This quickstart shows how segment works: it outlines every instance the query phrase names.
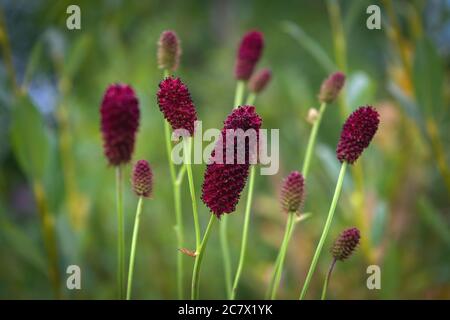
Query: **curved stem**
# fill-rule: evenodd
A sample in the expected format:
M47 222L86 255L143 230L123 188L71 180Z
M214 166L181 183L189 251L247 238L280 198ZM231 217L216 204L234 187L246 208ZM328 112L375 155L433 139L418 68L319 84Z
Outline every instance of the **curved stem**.
M292 228L294 223L295 213L288 213L288 219L286 225L285 232L280 250L279 259L279 264L278 268L274 272L274 281L272 289L270 296L271 300L275 299L277 291L279 287L284 261L286 254L288 246L289 241L292 234Z
M249 182L249 186L247 199L244 219L244 223L242 236L242 240L239 259L238 266L233 284L233 287L231 293L230 299L234 300L242 271L246 253L248 233L250 217L252 200L254 187L255 171L255 166L251 166L250 173Z
M184 164L186 168L187 173L192 205L194 224L196 239L196 251L199 250L201 238L199 221L198 216L196 196L192 170L191 163L191 155L192 137L183 138L184 148Z
M142 211L143 200L143 196L139 197L136 213L132 239L130 255L129 264L128 274L127 293L127 300L130 300L131 296L132 283L133 277L134 268L135 256L137 240L140 220L140 216Z
M216 218L212 213L206 230L200 246L197 253L194 266L192 280L191 292L191 296L192 300L198 299L199 293L199 285L201 265L206 248L207 243L209 238L211 229L214 223L217 218Z
M326 296L326 293L328 286L331 275L332 272L337 260L335 259L333 259L326 277L325 280L322 292L321 299L321 300L325 300Z
M318 130L320 126L323 114L326 108L326 102L322 103L320 107L318 116L316 120L313 125L307 146L307 150L306 151L302 169L302 174L305 180L307 179L307 174L308 176L311 161L317 137Z
M304 299L310 283L311 279L316 267L317 263L319 257L326 238L329 231L334 214L342 187L347 165L345 161L341 166L341 168L335 190L331 205L328 214L326 222L321 236L311 263L306 279L299 298L300 300Z
M122 299L124 298L125 268L125 255L124 257L125 249L124 226L123 206L123 202L122 181L122 166L116 166L116 192L117 214L118 242L118 262L118 272L117 277L119 298Z

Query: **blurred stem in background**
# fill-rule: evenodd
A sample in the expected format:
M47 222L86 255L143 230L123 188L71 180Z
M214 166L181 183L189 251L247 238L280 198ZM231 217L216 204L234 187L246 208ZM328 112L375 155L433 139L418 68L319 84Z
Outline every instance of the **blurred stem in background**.
M117 258L118 268L117 277L118 287L119 299L125 299L124 293L125 275L125 244L124 225L123 204L122 171L122 166L118 165L116 168L116 193L117 215L117 228L118 232L117 247L118 254Z
M347 59L347 39L344 28L340 6L338 0L326 0L327 9L330 21L334 48L334 52L336 64L339 70L345 74L349 74ZM358 227L363 234L370 235L370 230L369 223L365 215L366 211L365 204L365 189L363 165L363 161L359 161L351 167L352 176L355 183L355 189L352 194L351 199L352 210ZM338 103L342 122L348 117L349 107L347 104L347 91L345 86L338 98ZM370 240L363 241L361 243L361 248L364 253L366 258L371 262L373 259Z
M313 275L320 255L325 241L329 231L337 204L342 188L345 175L346 169L348 165L347 162L343 162L341 167L334 194L330 207L323 231L316 249L304 284L299 298L301 300L303 300L306 294L309 287L310 282Z
M383 0L384 6L388 14L389 22L387 34L389 40L399 56L403 70L409 84L413 83L413 68L411 60L409 57L409 47L406 41L402 35L400 26L394 7L392 0ZM425 120L425 126L426 132L431 143L431 149L447 190L448 194L450 194L450 169L446 157L445 148L440 137L438 128L436 122L429 114ZM417 38L421 38L423 33L420 19L418 19L414 7L410 6L408 8L414 20L411 24L413 35Z
M224 264L225 281L227 298L230 299L232 296L232 288L233 282L231 272L231 261L229 248L228 233L228 216L224 215L220 224L220 237L222 256ZM234 102L234 110L242 103L244 96L245 86L245 82L242 80L238 80L236 86Z
M64 180L65 193L66 197L66 204L72 226L76 231L80 231L84 227L87 213L88 201L84 195L79 190L76 179L77 175L75 162L75 158L73 152L73 144L72 135L70 127L70 115L67 104L65 101L70 91L71 85L71 81L64 71L64 63L60 57L52 56L55 67L58 77L58 88L60 96L59 102L56 111L56 119L58 123L59 137L59 149L61 157L61 163Z
M14 68L12 52L9 39L5 21L3 11L0 7L0 45L2 48L2 52L4 64L6 67L7 73L11 83L11 87L16 95L18 95L20 91L17 81L16 73Z
M178 250L179 249L184 247L184 230L183 221L180 189L186 170L186 166L182 166L177 175L173 161L172 163L171 155L172 147L170 125L167 120L164 119L164 126L166 145L166 149L170 172L174 201L176 223L174 228L176 233ZM177 253L177 269L176 273L177 283L177 295L180 300L184 298L184 272L183 261L184 257L183 254ZM170 72L166 69L164 72L164 77L168 77Z
M128 274L127 292L126 296L127 300L130 300L131 296L132 285L134 268L135 256L136 248L138 233L139 229L140 217L142 210L143 200L143 196L140 196L138 202L137 207L133 232L132 239L130 254Z
M197 300L199 296L199 287L200 275L201 265L206 248L207 243L210 235L211 229L214 223L217 218L212 213L200 246L197 251L194 266L192 279L191 294L191 300Z
M49 264L49 276L54 292L55 298L59 299L62 297L61 292L61 280L59 267L58 250L56 237L55 222L53 217L49 209L43 186L40 182L34 181L33 184L33 190L41 223L42 231Z

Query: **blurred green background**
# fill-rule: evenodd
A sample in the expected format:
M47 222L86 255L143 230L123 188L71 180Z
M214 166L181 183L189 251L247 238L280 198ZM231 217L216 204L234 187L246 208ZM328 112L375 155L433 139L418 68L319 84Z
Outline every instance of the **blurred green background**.
M247 256L237 298L263 299L283 233L286 216L281 213L277 199L280 180L292 170L300 170L311 125L305 121L309 107L318 107L316 96L322 80L333 71L341 70L347 74L347 82L340 100L326 109L309 178L305 210L314 215L298 226L290 246L279 295L283 299L297 299L328 211L339 168L334 151L345 116L359 105L373 104L381 114L381 126L372 145L347 175L335 219L325 247L329 247L334 237L345 227L358 226L362 235L362 245L350 260L338 264L332 276L328 295L329 299L450 299L450 142L449 129L450 0L411 1L401 0L309 1L227 1L137 1L114 0L92 1L0 0L0 138L0 298L39 299L45 298L96 299L116 298L116 224L114 168L109 167L103 154L99 123L99 107L105 88L113 82L127 82L137 90L142 117L133 160L146 159L151 163L155 174L154 200L145 201L138 244L133 297L141 299L176 299L176 247L174 206L164 143L162 115L156 104L156 89L163 76L156 63L156 43L162 30L175 29L182 41L183 56L177 74L188 84L204 128L219 128L232 107L235 84L233 77L234 58L240 37L254 27L264 32L266 45L259 67L271 67L274 80L255 103L265 128L280 128L280 172L274 176L257 176ZM226 298L217 224L209 243L202 270L200 297L210 299ZM229 220L231 254L235 271L240 246L245 190L240 204ZM126 178L124 190L128 252L137 200ZM319 298L323 279L332 257L324 250L307 298ZM193 223L186 178L183 187L183 212L188 248L194 249ZM78 264L82 271L82 290L66 290L67 265ZM81 30L66 29L66 8L73 3L81 7ZM381 290L366 289L366 268L373 263L381 267ZM373 3L381 7L382 30L368 30L366 8ZM186 298L194 259L184 255ZM193 166L198 196L203 178L204 165ZM199 198L200 222L204 230L210 213ZM131 164L124 171L130 176Z

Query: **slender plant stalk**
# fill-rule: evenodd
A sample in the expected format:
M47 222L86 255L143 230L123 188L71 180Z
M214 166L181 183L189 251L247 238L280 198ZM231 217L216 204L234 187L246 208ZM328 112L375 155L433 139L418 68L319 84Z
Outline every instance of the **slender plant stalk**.
M220 239L222 255L223 263L224 267L225 279L226 295L228 298L231 296L232 286L231 266L231 262L227 232L228 216L223 216L221 221L219 230L220 234Z
M324 101L320 107L317 119L316 120L313 125L309 139L305 156L303 163L302 172L302 174L305 180L307 179L307 174L308 176L311 161L316 142L317 138L318 131L320 126L323 114L325 111L327 105Z
M325 300L326 296L326 294L329 282L331 275L332 272L337 260L335 259L333 259L326 277L325 280L322 292L321 299L321 300Z
M246 101L246 105L253 105L255 102L256 98L256 94L252 92L250 93L249 94Z
M137 240L138 234L139 229L140 217L142 210L143 200L143 196L139 197L136 213L132 239L130 255L129 264L128 274L127 293L127 300L130 300L131 296L131 293L133 277L135 257Z
M271 292L275 282L276 274L276 270L279 270L279 266L281 258L281 257L280 250L275 261L274 269L270 282L265 295L266 299L270 299ZM288 244L292 236L296 224L301 222L311 217L313 213L309 212L308 213L304 213L300 215L301 216L296 219L294 219L294 221L293 225L290 229L288 237Z
M235 96L234 104L234 108L236 108L240 106L243 100L244 93L245 87L245 82L242 80L238 80L237 82Z
M231 263L229 247L228 234L228 216L224 215L220 224L220 237L222 256L224 266L225 280L226 293L228 298L230 298L232 293L232 286ZM242 103L244 94L245 86L245 82L239 79L237 82L234 101L234 110Z
M320 106L318 116L312 127L308 142L304 160L303 159L302 174L306 181L308 175L311 161L312 157L315 147L318 132L324 112L325 112L327 105L324 101ZM269 284L268 294L272 296L272 292L275 290L275 295L277 290L278 289L273 289L280 285L276 282L276 278L281 278L282 266L279 265L283 263L281 259L282 252L280 248L274 267L270 283ZM285 239L287 234L289 234L287 240L288 244L292 235L295 224L291 224L291 229L285 229L285 234L283 239Z
M10 80L12 89L13 89L16 96L18 96L20 92L20 89L17 83L17 78L16 73L13 62L13 56L9 39L6 27L6 22L4 18L4 14L2 9L0 9L0 46L2 49L3 60Z
M322 249L326 238L330 228L339 197L341 192L346 170L347 166L346 162L341 164L341 168L335 190L334 194L328 214L326 222L321 236L311 263L308 273L299 298L300 300L304 299L310 283L312 276L314 272Z
M233 286L230 298L231 300L235 299L237 289L244 264L247 246L248 233L250 217L252 200L254 187L255 171L255 166L251 166L250 173L249 182L249 186L246 205L243 230L241 246L239 260L237 269L233 284Z
M33 190L35 197L38 211L41 222L41 226L43 235L44 243L48 259L48 275L51 282L55 298L60 300L61 296L61 280L58 259L58 253L54 220L49 210L47 201L42 184L38 182L33 182Z
M166 145L166 149L170 172L173 192L175 211L175 229L177 240L177 248L184 248L184 231L181 200L181 185L186 171L185 166L182 166L177 175L176 170L171 158L171 153L172 149L170 124L166 121L164 121L164 125ZM177 295L180 300L184 298L184 278L183 255L178 253L177 258L176 274L177 282ZM164 77L169 77L169 71L164 69Z
M192 137L183 138L184 148L184 164L186 168L191 198L193 215L195 232L196 240L196 253L199 249L201 244L201 236L199 220L198 216L197 203L196 199L194 182L191 164L191 157Z
M192 281L191 292L191 296L192 300L197 300L199 296L199 285L201 265L206 248L207 243L210 235L211 229L216 219L216 218L212 213L201 243L196 255L193 272Z
M122 166L120 165L116 167L116 196L117 212L118 244L118 262L118 272L117 277L119 298L122 299L124 298L125 269L125 249L124 226L123 206L122 177Z
M273 300L276 298L276 294L279 287L284 261L286 254L291 234L291 230L294 224L295 219L295 213L291 212L289 213L288 214L288 220L287 220L285 232L284 236L280 250L280 254L279 265L276 273L274 282L270 296L271 300Z

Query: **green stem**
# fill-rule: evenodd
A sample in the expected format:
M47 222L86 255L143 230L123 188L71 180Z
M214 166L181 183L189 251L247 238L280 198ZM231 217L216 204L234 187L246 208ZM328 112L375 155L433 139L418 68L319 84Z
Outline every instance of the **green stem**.
M226 294L228 298L231 296L232 285L231 266L230 252L229 249L227 233L228 216L224 215L221 220L220 227L220 239L222 255L223 262L224 268L225 278Z
M345 161L341 166L341 168L335 190L331 205L328 214L326 222L321 236L311 263L306 279L299 298L300 300L304 299L310 283L311 279L316 267L321 251L330 228L339 197L341 192L347 166Z
M325 280L322 292L321 299L321 300L325 300L326 296L326 293L328 286L331 275L332 272L337 260L335 259L333 259L326 277Z
M247 245L248 233L250 217L252 200L254 187L255 171L255 166L252 166L250 170L249 185L245 212L241 246L239 259L238 266L236 273L230 298L232 300L234 300L242 271L246 253Z
M139 197L135 218L135 222L133 232L131 247L129 263L128 275L127 292L127 300L130 300L131 296L132 283L133 277L134 268L135 256L137 240L140 220L140 216L142 211L143 200L143 196Z
M125 249L124 226L123 206L123 202L122 181L122 168L120 165L116 167L116 195L117 211L118 243L118 272L117 276L119 297L120 299L124 298L125 269L125 255L124 257Z
M236 108L240 106L243 100L243 98L245 87L245 82L242 80L238 80L237 83L235 97L234 104L234 108Z
M186 168L187 173L192 205L194 224L196 239L196 251L198 251L200 246L201 237L199 220L198 218L197 203L196 199L194 182L191 164L191 155L192 137L183 138L184 148L184 164Z
M180 192L180 188L186 171L184 165L179 171L177 176L176 172L175 167L172 161L171 156L172 147L171 140L170 124L165 120L164 127L165 131L166 149L169 165L172 184L174 201L175 211L175 219L176 221L175 230L177 238L177 247L181 249L184 245L184 231L182 213L181 199ZM178 299L183 299L183 294L184 290L183 279L184 278L183 273L183 255L178 253L177 258L177 291ZM168 71L164 73L168 75Z
M309 138L306 151L304 160L303 161L302 174L305 180L306 180L309 172L310 166L311 161L315 146L318 132L324 112L325 112L327 104L323 102L320 107L318 116L316 120L313 125ZM280 266L281 259L281 251L279 251L277 258L275 262L274 268L271 280L269 284L268 290L267 292L268 294L273 291L273 287L275 283L275 278L278 273L281 273L282 270L279 270ZM293 229L288 232L292 235L295 225L296 224L292 224L291 229Z
M252 92L250 93L249 94L246 101L246 105L253 105L255 102L256 98L256 94Z
M212 214L211 216L206 230L200 246L196 254L195 262L193 271L191 291L191 296L192 300L197 300L199 296L199 285L201 265L206 248L207 243L209 238L211 229L214 223L217 218Z
M279 287L282 271L285 258L288 246L289 241L292 234L292 231L295 219L295 213L291 212L292 213L288 213L288 219L286 225L285 232L281 247L280 248L280 254L279 265L276 271L275 269L275 278L270 297L272 301L273 300L275 299L277 291Z
M317 137L319 127L320 127L322 117L324 112L326 108L326 104L327 103L323 102L320 107L318 116L316 120L313 125L307 146L307 150L306 151L302 169L302 174L305 180L306 180L307 176L309 172L310 165Z
M222 256L224 266L225 280L226 294L228 298L231 297L232 291L231 261L230 256L228 238L228 217L223 215L220 227L220 237ZM242 103L245 89L245 82L242 80L238 80L237 83L235 93L234 103L233 107L235 109Z
M177 237L177 247L182 249L184 242L183 221L182 216L181 205L180 184L176 183L174 186L175 213L176 215L176 224L175 229ZM183 282L183 255L178 253L177 258L177 291L178 299L183 299L184 286Z

